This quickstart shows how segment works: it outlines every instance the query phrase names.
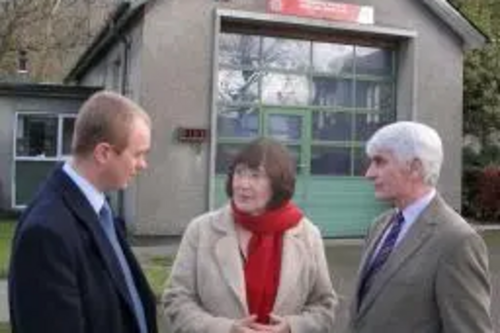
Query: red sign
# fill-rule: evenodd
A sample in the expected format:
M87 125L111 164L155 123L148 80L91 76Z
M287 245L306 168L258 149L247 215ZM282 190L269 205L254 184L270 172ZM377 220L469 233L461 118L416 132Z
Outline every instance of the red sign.
M268 0L268 10L272 12L290 15L303 16L334 20L344 21L365 24L373 24L374 22L373 7L330 2L323 0Z

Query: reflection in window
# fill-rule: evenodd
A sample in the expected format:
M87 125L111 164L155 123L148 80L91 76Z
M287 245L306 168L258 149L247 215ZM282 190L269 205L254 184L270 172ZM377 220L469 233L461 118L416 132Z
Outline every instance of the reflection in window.
M268 135L278 140L300 140L302 133L301 134L302 126L302 117L297 115L272 114L268 118L269 122Z
M392 75L392 70L393 66L392 61L392 51L385 49L370 47L366 47L356 46L356 74L373 75L377 75L388 76Z
M356 105L358 108L362 108L380 110L387 110L392 109L393 101L394 95L393 97L392 85L383 82L373 81L356 81Z
M63 119L63 127L62 148L62 155L70 155L71 153L71 146L72 138L74 130L75 122L76 118L72 117L66 117L64 118Z
M354 48L352 45L336 44L313 42L313 65L314 71L333 74L337 75L343 73L351 73L353 68L353 58Z
M262 102L270 104L295 105L303 105L307 103L308 97L308 81L306 76L302 76L289 74L282 74L268 73L263 77L262 84Z
M348 107L352 105L353 84L351 80L345 79L340 79L324 77L313 77L312 80L313 97L312 104L322 106L331 106Z
M259 125L259 117L257 108L252 106L224 106L219 108L219 111L217 121L217 131L219 136L224 137L255 137L258 135Z
M229 168L233 162L236 156L240 151L243 147L243 145L235 144L217 144L216 163L216 173L221 174L228 174Z
M320 140L343 141L350 141L352 137L352 114L349 113L313 111L312 126L313 140Z
M364 151L360 148L375 131L395 118L395 95L396 91L395 72L395 52L392 48L372 47L286 38L228 33L222 33L219 38L218 63L217 133L219 138L216 167L218 173L225 169L234 153L241 148L242 142L260 135L270 136L282 141L296 152L297 157L307 158L305 170L317 175L364 175ZM297 112L303 112L305 117L300 117ZM302 134L302 127L308 130ZM268 128L260 128L263 123Z
M367 113L363 114L357 114L355 122L356 124L356 141L366 141L374 134L376 130L388 124L392 121L393 117L391 117L389 113Z
M225 102L255 102L258 98L258 82L261 72L254 70L219 70L219 100Z
M293 146L289 145L287 147L294 163L296 167L296 173L299 174L302 172L301 163L302 163L300 157L301 151L299 146Z
M51 157L57 156L57 117L53 117L36 115L19 115L17 126L17 138L16 152L17 156Z
M220 35L219 44L219 62L220 64L245 67L254 67L258 65L259 59L259 41L260 37L247 35L229 34L224 33Z
M262 65L268 68L272 68L292 70L299 70L304 71L308 69L310 60L310 42L298 40L267 37L263 37Z
M350 168L351 160L350 149L342 147L333 147L313 146L311 150L311 174L316 175L351 175Z

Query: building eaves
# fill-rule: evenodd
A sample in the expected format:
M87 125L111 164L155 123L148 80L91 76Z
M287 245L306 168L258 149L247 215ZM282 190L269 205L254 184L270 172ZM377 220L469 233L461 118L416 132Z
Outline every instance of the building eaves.
M483 32L465 16L461 13L446 0L422 0L425 5L426 5L441 19L463 40L464 45L464 49L469 50L479 48L485 45L489 40L486 34Z
M29 97L43 97L58 98L62 97L77 98L86 98L95 92L103 88L93 87L71 86L55 84L20 83L8 83L4 82L0 84L0 96L5 96L16 97L20 96Z
M137 0L133 1L124 1L117 6L103 27L83 53L63 81L66 83L72 83L79 80L94 63L113 45L118 41L121 36L142 14L143 9L148 0Z

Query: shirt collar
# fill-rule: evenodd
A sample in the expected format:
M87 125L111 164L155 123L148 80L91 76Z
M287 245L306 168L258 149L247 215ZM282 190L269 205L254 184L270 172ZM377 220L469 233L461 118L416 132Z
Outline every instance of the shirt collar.
M68 160L63 166L63 170L72 180L83 193L94 210L98 215L104 203L105 199L104 193L99 191L86 179L81 175L78 172L72 165Z
M420 215L430 203L436 194L436 190L432 187L431 191L408 206L402 211L405 221L408 226L412 224Z

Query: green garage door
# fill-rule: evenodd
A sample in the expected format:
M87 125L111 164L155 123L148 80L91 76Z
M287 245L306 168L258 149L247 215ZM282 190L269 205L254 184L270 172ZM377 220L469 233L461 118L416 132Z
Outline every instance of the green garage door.
M273 137L286 145L295 159L297 167L297 184L294 200L321 229L325 237L354 237L364 235L369 224L385 207L374 199L372 186L363 176L366 166L364 147L366 141L374 131L395 119L395 64L394 47L386 43L378 45L376 40L370 41L370 46L328 41L321 41L224 32L218 35L217 108L214 187L211 191L215 205L219 206L226 202L224 191L225 173L234 156L247 143L258 136Z

